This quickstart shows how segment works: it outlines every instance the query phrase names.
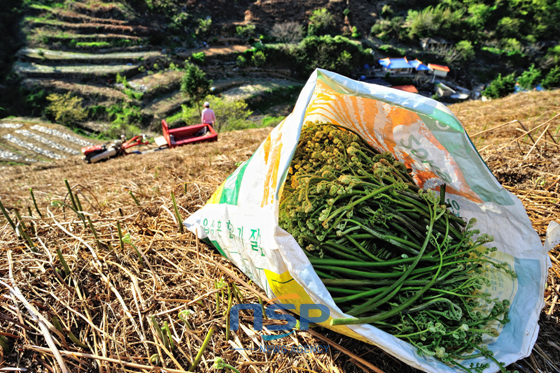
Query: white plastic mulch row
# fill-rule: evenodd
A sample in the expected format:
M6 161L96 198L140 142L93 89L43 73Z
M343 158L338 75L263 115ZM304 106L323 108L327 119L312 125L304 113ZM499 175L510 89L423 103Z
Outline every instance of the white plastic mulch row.
M36 162L38 160L26 158L18 154L9 151L3 150L0 149L0 159L4 160L13 161L15 161Z
M31 143L22 140L10 134L6 134L1 137L19 146L40 154L49 158L56 159L62 159L62 156L51 151L34 145Z
M22 124L14 123L0 123L0 128L15 129L21 128L23 126Z
M62 131L38 125L34 125L31 129L37 131L47 134L59 137L63 139L82 146L88 146L92 145L92 143L71 135Z
M80 154L80 152L74 149L64 146L53 141L31 132L26 130L16 130L15 132L22 135L47 145L55 149L74 155Z

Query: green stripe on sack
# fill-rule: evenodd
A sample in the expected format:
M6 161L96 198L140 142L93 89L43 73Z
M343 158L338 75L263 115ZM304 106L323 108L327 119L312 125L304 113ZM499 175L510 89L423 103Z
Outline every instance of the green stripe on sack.
M200 240L202 242L209 246L214 246L222 256L228 258L227 256L219 244L216 240L210 240L209 238L205 238Z
M219 203L222 204L237 205L240 188L244 173L248 165L252 158L243 163L244 164L237 168L235 172L226 179Z
M221 255L227 258L227 256L221 247L216 240L211 240L211 242L215 248L219 251Z

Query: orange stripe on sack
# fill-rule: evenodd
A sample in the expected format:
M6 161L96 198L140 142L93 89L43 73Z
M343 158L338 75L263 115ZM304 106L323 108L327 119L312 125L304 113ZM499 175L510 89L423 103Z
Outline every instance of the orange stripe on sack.
M459 167L451 158L449 153L430 131L417 113L403 108L365 97L354 96L338 93L322 81L318 81L312 98L305 115L306 119L343 126L355 130L366 141L380 151L388 151L395 155L397 147L402 161L408 169L417 163L408 152L396 143L394 131L397 126L410 127L414 125L419 126L420 135L432 144L432 146L445 154L452 166L453 172L459 181L456 185L459 189L448 186L448 193L460 195L473 201L480 202L480 198L470 189ZM422 188L429 179L440 179L434 172L425 169L416 171L414 178L417 184Z
M265 164L268 163L268 159L270 151L271 143L271 135L269 134L265 140L263 145L264 155Z
M270 140L268 152L265 145L265 164L267 165L267 169L264 184L263 197L261 203L261 207L262 207L273 202L274 195L278 181L278 170L281 157L282 143L282 130L283 122L278 126L276 131L277 137Z

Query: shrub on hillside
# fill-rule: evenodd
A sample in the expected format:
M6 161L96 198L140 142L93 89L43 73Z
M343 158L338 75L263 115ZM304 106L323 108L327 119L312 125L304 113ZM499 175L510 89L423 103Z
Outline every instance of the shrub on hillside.
M308 35L313 36L330 34L334 31L335 21L333 15L325 8L323 8L314 10L309 20L308 31Z
M560 87L560 66L555 66L554 68L550 70L550 71L541 82L541 86L546 89L550 89Z
M557 45L551 48L548 48L547 52L544 58L543 65L549 67L547 66L551 66L560 65L560 45Z
M482 93L483 96L490 98L499 98L507 96L515 91L515 85L516 81L515 77L515 73L512 73L504 77L503 78L501 74L486 87Z
M493 11L491 5L471 3L468 7L468 15L466 18L466 22L472 29L479 30L484 30L485 26Z
M466 61L469 60L473 59L475 57L475 53L474 48L471 42L467 40L462 40L455 45L455 49L459 54L462 60Z
M377 20L375 24L371 28L370 33L374 36L383 40L388 40L392 38L404 38L404 30L407 30L403 27L404 25L404 21L403 17L397 16L390 19L383 19Z
M385 44L378 47L378 50L382 51L385 54L399 56L397 55L403 56L406 54L406 50L403 48L396 47L389 44Z
M91 120L104 121L108 119L107 116L107 107L103 105L94 105L89 107L88 106L87 112L88 110L88 116Z
M241 55L238 55L236 59L236 63L238 67L246 67L248 65L247 58L244 56L240 54Z
M263 51L258 51L254 53L251 59L251 63L256 67L261 67L265 65L266 63L266 57Z
M126 76L121 76L120 73L117 73L116 78L116 82L117 84L121 84L124 88L131 88L130 84L127 80Z
M210 107L214 110L216 118L215 130L218 132L225 132L239 129L243 129L255 127L254 123L248 121L248 117L252 114L252 111L248 109L248 106L246 102L242 100L238 101L230 101L214 96L207 96L204 99L210 102ZM182 105L182 120L188 124L200 123L200 114L197 108L184 105Z
M276 23L273 27L271 31L271 35L278 41L282 43L297 43L302 40L303 36L303 30L301 25L296 22L285 22L283 23Z
M517 81L520 87L529 90L533 89L538 83L541 77L541 71L535 68L534 63L530 68L522 73L519 77Z
M499 20L497 25L496 30L501 37L514 37L518 36L523 24L523 21L516 18L504 17Z
M241 25L236 27L236 34L240 37L244 39L249 39L247 40L254 38L256 35L256 29L255 25L249 24L248 25L242 26Z
M209 17L203 19L199 19L198 23L198 27L196 29L196 35L199 37L206 37L210 34L212 23L212 19Z
M447 5L440 4L435 7L429 6L419 11L409 9L406 21L408 25L408 35L411 39L425 37L440 35L445 35L452 38L459 36L463 36L462 28L463 17L465 13L464 9L453 10Z
M63 95L54 93L47 96L47 99L50 103L45 110L48 117L55 122L67 126L72 127L84 121L87 117L87 111L82 105L83 99L73 95L69 92Z
M432 36L436 34L439 28L440 21L440 17L434 12L432 7L428 7L423 10L419 11L413 10L409 10L406 21L409 26L409 37L412 39L416 37L421 37Z
M185 32L185 29L190 25L191 19L190 21L190 16L188 13L184 12L180 12L172 17L171 21L168 26L168 29L170 33L179 35Z
M513 57L517 55L519 56L523 56L523 46L521 42L515 38L505 38L500 41L499 45L502 50L509 56L507 57Z
M360 44L352 41L347 38L340 36L333 37L328 35L318 37L314 36L305 38L299 45L295 52L298 60L299 70L304 75L308 75L317 68L321 68L347 75L352 73L353 66L359 66L371 57L365 52Z
M140 126L142 122L142 114L140 108L128 103L123 104L112 104L107 111L109 118L112 122L110 129L105 134L110 138L117 138L123 135L128 138L129 137L137 135L141 132L138 126Z
M205 58L206 56L204 52L202 51L200 52L196 52L192 54L190 58L192 62L200 65L204 65L206 61Z
M274 127L281 123L286 117L284 116L272 116L266 115L261 121L263 127Z

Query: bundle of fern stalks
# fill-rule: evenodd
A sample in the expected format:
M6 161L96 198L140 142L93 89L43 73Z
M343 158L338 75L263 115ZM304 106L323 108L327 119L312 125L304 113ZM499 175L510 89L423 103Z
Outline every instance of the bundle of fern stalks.
M469 358L482 357L495 361L493 354L485 345L484 340L497 335L501 325L508 322L509 300L494 298L484 290L491 286L485 274L490 268L501 275L515 277L515 273L504 263L489 258L488 254L496 249L487 245L493 238L474 229L475 219L466 222L453 214L445 202L445 185L441 185L439 194L421 189L415 184L409 170L389 153L379 153L353 132L331 124L306 123L290 167L280 203L279 225L293 236L304 250L318 275L341 310L352 317L332 320L332 325L370 324L412 344L420 355L434 356L447 364L461 367L468 371L482 371L488 364L468 364Z

